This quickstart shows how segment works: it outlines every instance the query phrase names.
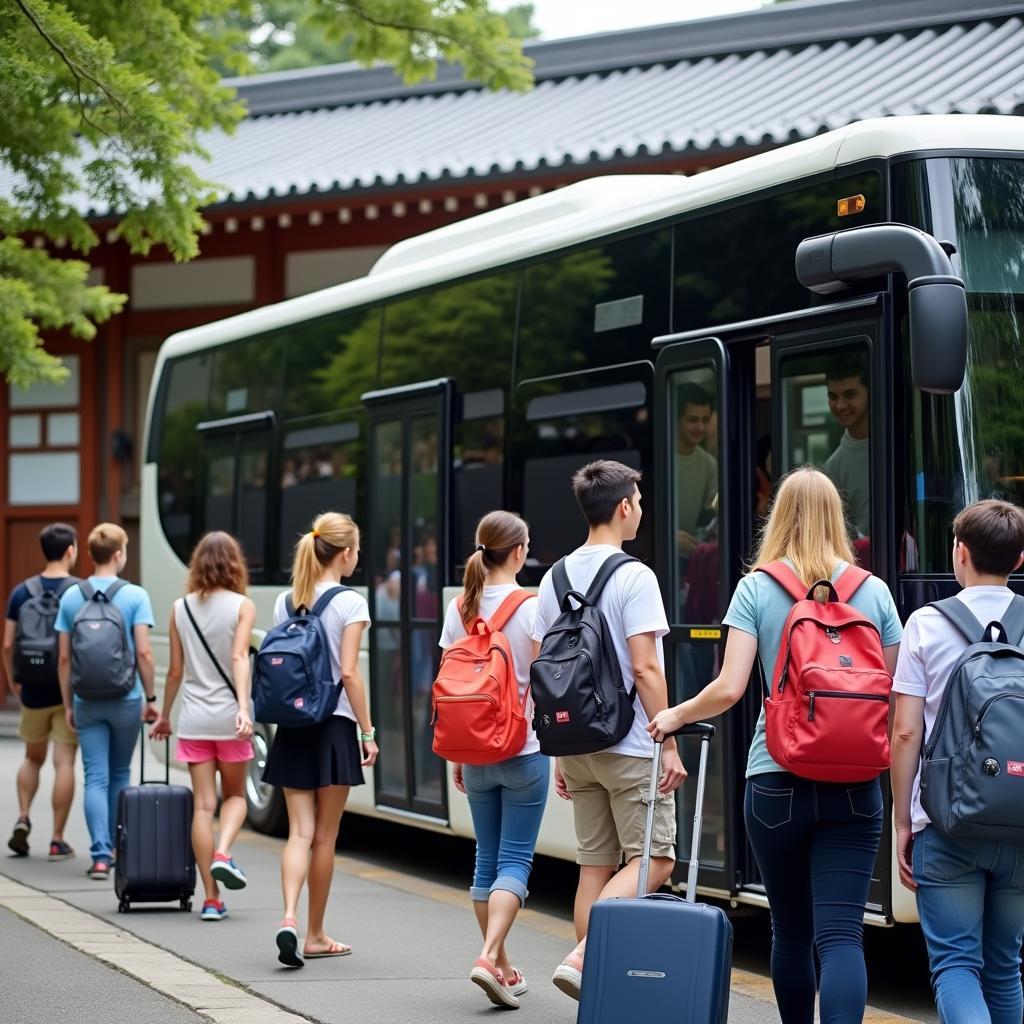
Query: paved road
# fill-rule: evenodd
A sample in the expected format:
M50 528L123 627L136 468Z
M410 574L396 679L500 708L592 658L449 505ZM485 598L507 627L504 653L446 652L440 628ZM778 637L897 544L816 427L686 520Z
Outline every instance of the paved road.
M329 932L354 946L354 955L332 961L309 962L302 971L288 972L277 965L273 936L280 913L278 840L245 832L234 852L251 879L248 890L228 895L229 920L217 924L201 923L196 912L189 915L161 907L117 915L111 884L93 882L86 877L88 839L78 801L67 838L83 854L71 861L51 865L41 856L0 859L0 874L45 892L224 977L273 1002L318 1022L358 1021L362 1024L426 1024L479 1019L493 1011L466 976L480 945L464 889L435 864L423 872L409 871L416 863L416 838L401 834L395 842L413 842L399 849L340 855L328 918ZM532 984L521 1011L535 1024L572 1024L576 1006L550 984L550 972L571 945L569 920L544 908L525 912L513 935L512 956ZM778 1019L766 981L739 971L735 977L730 1016L731 1024L759 1024ZM5 832L16 814L12 778L21 752L16 742L0 739L0 826ZM49 812L46 800L39 800L34 816L33 853L43 853L48 838ZM9 964L10 946L18 940L0 926L0 956ZM144 1011L138 1020L159 1019ZM876 1022L898 1019L878 1014ZM77 990L77 973L68 977Z

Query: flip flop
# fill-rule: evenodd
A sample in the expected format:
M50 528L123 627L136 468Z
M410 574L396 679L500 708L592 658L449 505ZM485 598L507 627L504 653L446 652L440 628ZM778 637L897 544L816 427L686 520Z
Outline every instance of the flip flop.
M296 926L282 924L276 934L276 943L279 951L278 958L279 962L288 967L301 969L304 965L304 961L298 954L298 938Z
M303 952L304 959L319 959L337 957L351 955L352 951L352 947L340 942L332 941L330 949L325 951L317 952Z

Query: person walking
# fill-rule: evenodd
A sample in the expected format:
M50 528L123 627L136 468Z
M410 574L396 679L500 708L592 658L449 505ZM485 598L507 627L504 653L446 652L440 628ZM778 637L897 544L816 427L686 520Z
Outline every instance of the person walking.
M579 999L587 928L591 908L595 900L636 895L643 846L647 793L655 747L646 729L649 719L668 705L662 639L669 629L657 579L650 568L633 559L616 568L595 602L605 620L627 693L632 696L635 718L621 741L595 753L559 757L555 769L556 794L572 801L580 871L573 915L578 944L555 969L552 982L572 998ZM609 557L621 556L623 543L636 539L642 516L639 472L617 461L599 460L582 467L572 478L573 491L589 530L587 542L564 558L563 565L571 590L585 595ZM668 880L675 865L675 791L686 776L674 742L663 749L649 880L651 892ZM540 652L542 639L561 612L552 569L542 578L533 633L535 659Z
M85 777L85 815L91 840L89 877L100 881L109 878L114 854L116 811L119 793L129 784L131 759L140 734L140 720L155 721L154 660L149 631L155 625L149 596L143 588L117 578L127 563L128 536L120 525L102 522L90 532L87 543L94 568L90 577L67 590L62 597L56 623L59 643L59 677L67 724L76 731L82 751Z
M863 914L882 829L883 801L878 777L851 784L813 781L782 770L768 753L763 707L747 757L744 823L768 896L773 929L771 974L782 1024L812 1024L817 988L815 950L820 963L820 1017L822 1024L853 1024L862 1020L868 992L863 949ZM784 626L795 601L781 584L760 569L783 561L807 589L820 580L838 580L854 559L839 492L827 475L809 466L791 471L780 484L749 573L739 582L723 622L729 629L721 674L697 695L653 717L649 731L657 740L688 724L720 715L741 700L758 659L768 680L773 680ZM883 581L869 576L847 602L877 627L889 675L895 666L902 627L892 598Z
M527 722L525 741L510 757L494 764L452 764L453 783L459 791L467 795L476 837L476 860L470 896L483 939L483 946L469 977L495 1004L516 1008L528 985L521 972L512 966L505 943L518 913L526 900L535 847L547 799L550 776L549 759L540 753L539 743L532 726L532 706L527 697L532 650L532 636L537 600L517 585L516 576L524 566L529 549L528 526L519 516L507 511L493 511L482 518L476 528L476 548L465 563L463 598L448 605L439 645L448 650L480 618L507 638L519 697Z
M247 816L245 792L247 763L253 758L249 651L256 607L246 595L248 572L240 544L228 533L217 531L200 538L190 561L185 596L175 600L169 626L170 662L165 684L162 712L150 731L151 738L169 738L171 732L170 713L180 689L182 697L178 723L176 759L189 765L194 797L192 844L205 892L201 920L219 921L228 916L219 885L234 890L246 887L246 876L231 857L231 847ZM219 815L220 835L215 843L213 823L218 801L217 778L219 774L222 799Z
M78 740L65 719L57 668L58 659L55 623L61 595L78 581L71 574L78 554L76 530L65 523L51 523L40 532L39 540L45 562L42 572L18 584L9 596L4 629L3 655L6 678L21 707L18 734L25 744L25 755L16 775L19 814L8 841L8 848L17 856L28 856L31 829L30 810L39 786L40 773L52 741L55 778L51 797L53 818L48 860L59 861L73 858L75 852L64 839L64 830L73 800L75 787L74 764Z
M1021 946L1024 935L1024 842L944 834L923 809L921 795L921 757L923 741L938 727L945 692L970 641L937 607L924 607L909 618L893 681L896 700L891 777L899 875L903 885L916 893L920 920L929 954L933 989L943 1024L1020 1024L1024 1010L1021 980ZM1020 614L1008 613L1014 598L1007 579L1024 562L1024 510L1006 502L986 499L966 508L954 519L952 559L955 578L963 588L955 598L972 629L971 641L999 634L987 626L1003 622L1009 635L1013 619L1018 623L1016 634L1006 638L1011 645L1020 642ZM995 779L1002 771L1012 787L1024 773L1024 764L1012 761L990 766L985 778ZM992 797L992 792L971 794L969 781L963 788L968 802ZM990 716L985 733L1000 732ZM1020 738L1019 725L1005 736ZM944 791L936 772L936 795ZM1020 701L1011 699L1002 704L1005 709ZM978 757L972 740L971 758ZM1006 691L1012 699L1019 689Z
M370 620L367 602L358 592L345 588L331 599L321 616L328 638L333 678L341 680L342 688L334 714L319 725L301 728L277 727L262 781L283 788L289 819L289 835L282 854L283 919L276 935L280 963L300 969L306 959L349 955L352 947L329 937L323 924L334 870L335 847L341 818L351 786L364 784L362 768L374 765L378 752L365 683L357 661L363 634ZM294 610L314 608L319 599L353 574L359 561L360 530L349 515L330 512L320 515L296 545L292 574L292 590L278 595L272 616L276 625L289 619L289 596ZM308 876L308 920L302 956L298 951L298 900Z

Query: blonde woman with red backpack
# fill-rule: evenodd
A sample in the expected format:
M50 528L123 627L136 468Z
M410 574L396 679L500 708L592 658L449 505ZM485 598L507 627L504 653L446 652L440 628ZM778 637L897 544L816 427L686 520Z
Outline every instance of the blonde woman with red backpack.
M878 775L889 759L885 720L902 627L892 598L884 582L856 568L839 492L828 477L810 466L793 470L780 483L750 571L738 584L723 623L730 627L721 674L696 696L656 715L648 729L657 740L683 725L720 715L742 699L759 659L770 688L768 724L762 708L748 756L744 816L746 829L766 890L773 919L772 978L782 1024L813 1024L817 988L822 1024L860 1024L868 993L863 948L863 913L883 825L883 803ZM854 751L848 764L815 742L827 729L836 729L833 749ZM865 690L843 690L867 667ZM777 728L779 714L792 711L788 732ZM817 652L803 664L795 663L801 649ZM816 979L814 951L821 964L820 984ZM800 760L810 750L822 761ZM788 772L768 751L790 764ZM785 734L799 742L778 743Z
M527 886L548 791L550 770L548 758L541 754L532 726L532 708L527 698L536 598L519 588L515 578L524 565L529 547L528 525L514 513L496 510L481 518L476 530L476 547L465 566L463 597L449 604L439 644L446 651L466 636L480 619L501 631L511 655L517 693L526 725L522 744L497 763L453 764L453 782L468 797L477 840L475 871L469 895L485 942L469 976L494 1004L515 1009L528 986L521 973L512 966L504 944L528 893Z

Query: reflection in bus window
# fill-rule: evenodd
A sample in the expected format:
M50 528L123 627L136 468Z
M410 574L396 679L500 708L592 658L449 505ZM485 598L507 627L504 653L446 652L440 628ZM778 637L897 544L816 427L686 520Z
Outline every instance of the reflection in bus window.
M250 450L242 452L240 462L240 488L237 502L234 532L241 544L251 568L256 572L265 566L266 528L267 450Z
M855 552L861 565L870 568L871 563L870 386L867 349L859 347L831 350L826 353L784 359L782 366L783 434L781 452L783 473L800 465L810 464L822 469L836 485L842 497Z
M455 539L454 565L462 565L473 549L476 523L489 511L504 507L504 445L505 441L504 392L496 390L463 396L463 419L454 430L452 493L453 535Z
M718 422L715 414L716 370L710 365L673 374L670 397L675 432L673 459L673 526L676 543L677 585L675 589L677 622L712 623L719 621L719 551L718 547L719 487L719 465L709 448L718 449Z

